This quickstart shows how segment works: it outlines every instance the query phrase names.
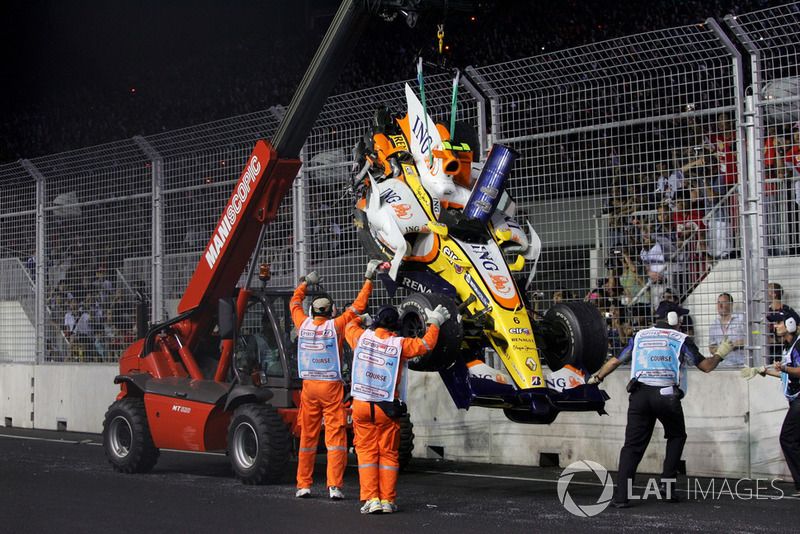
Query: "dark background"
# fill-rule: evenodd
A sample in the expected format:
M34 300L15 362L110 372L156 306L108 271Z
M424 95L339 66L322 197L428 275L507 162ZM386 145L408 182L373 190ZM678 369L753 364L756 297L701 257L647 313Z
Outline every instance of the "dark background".
M99 144L136 135L147 135L265 109L272 105L288 103L339 3L334 0L257 1L253 0L9 0L0 5L3 77L0 99L0 163ZM711 16L748 12L785 3L767 0L626 0L610 2L480 0L480 7L472 16L454 11L422 19L412 31L399 19L389 23L374 20L334 92L339 93L413 77L416 55L438 62L436 24L445 21L446 66L487 65L630 34L700 22Z

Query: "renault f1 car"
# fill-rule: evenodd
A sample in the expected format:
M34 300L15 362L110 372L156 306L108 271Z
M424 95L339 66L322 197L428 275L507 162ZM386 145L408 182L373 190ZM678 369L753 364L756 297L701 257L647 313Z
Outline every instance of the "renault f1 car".
M353 176L354 221L361 243L370 257L387 261L390 268L380 277L392 297L399 287L410 292L399 305L403 336L423 335L426 321L425 310L443 304L453 317L443 325L437 346L428 354L409 363L411 370L439 372L457 408L476 406L502 408L509 419L523 423L551 423L561 411L595 411L602 414L607 394L585 380L602 365L607 351L607 328L596 307L583 302L556 303L539 321L528 310L516 273L529 266L528 286L535 272L542 245L530 222L523 226L514 219L515 203L504 187L518 153L508 147L495 144L482 165L473 161L475 155L471 145L452 139L446 126L433 122L409 85L405 86L407 114L399 117L384 107L377 111L369 131L355 149L357 173ZM498 371L484 362L488 351L496 352L504 368Z

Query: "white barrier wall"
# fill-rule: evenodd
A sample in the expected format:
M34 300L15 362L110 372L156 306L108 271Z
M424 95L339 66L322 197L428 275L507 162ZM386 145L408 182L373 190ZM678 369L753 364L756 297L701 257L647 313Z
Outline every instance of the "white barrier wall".
M10 417L12 426L21 428L58 429L61 422L70 431L96 433L101 433L103 417L108 406L114 401L120 388L112 382L118 372L118 365L46 365L0 364L0 418L7 422Z
M465 411L456 409L437 373L411 373L409 396L410 411L416 434L414 455L420 457L438 457L430 447L441 447L445 459L497 464L539 465L541 453L557 454L561 467L580 459L594 460L612 470L617 468L619 451L623 443L628 402L624 387L628 380L627 369L621 368L605 380L602 386L612 397L607 406L608 415L602 417L592 413L564 413L551 425L524 425L507 421L501 410L475 408ZM737 370L717 371L707 374L694 370L689 373L689 393L683 402L688 438L684 454L688 474L697 476L762 477L790 477L779 446L778 436L786 407L777 379L757 377L748 382L741 379ZM120 390L112 381L118 370L116 365L46 365L0 364L0 416L15 427L57 429L61 421L69 431L100 433L105 412ZM663 461L664 449L663 430L658 423L639 472L659 473Z
M557 454L562 467L578 460L594 460L612 471L617 469L619 452L624 442L628 396L624 389L629 379L629 369L621 368L600 386L612 396L606 407L608 415L599 416L595 413L562 413L553 425L524 425L508 421L501 410L482 408L457 411L437 373L410 373L409 406L415 434L414 456L439 457L432 447L443 449L445 459L502 464L539 465L541 453ZM787 405L781 393L778 379L757 377L748 382L740 378L738 370L721 370L707 374L695 369L689 373L689 392L683 402L688 437L683 456L688 474L697 476L762 477L791 478L780 449L778 436ZM640 466L639 472L659 473L664 458L665 442L661 425L657 423L651 443Z

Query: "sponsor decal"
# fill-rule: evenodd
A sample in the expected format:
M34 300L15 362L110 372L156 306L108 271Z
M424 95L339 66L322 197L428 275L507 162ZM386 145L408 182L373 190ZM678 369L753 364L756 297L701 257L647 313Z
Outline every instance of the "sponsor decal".
M372 387L367 385L354 382L351 388L353 392L360 393L374 397L384 398L388 398L388 392L378 388Z
M411 208L410 204L392 204L392 208L394 209L396 216L400 219L409 219L412 217Z
M403 135L388 135L388 137L394 147L399 149L408 150L408 147L405 139Z
M497 291L501 293L506 293L508 290L508 286L509 280L507 277L498 275L490 275L490 278L493 284Z
M668 346L668 343L664 340L642 340L637 344L641 348L664 348Z
M319 337L324 338L330 338L334 337L334 333L332 329L327 328L320 331L312 330L301 329L298 335L302 338L315 338Z
M395 356L397 353L397 348L391 345L379 343L371 339L363 339L363 347L367 348L373 351L385 354L391 356ZM384 362L381 358L380 363Z
M420 151L424 154L428 152L431 148L432 143L432 139L425 126L422 119L418 116L416 116L412 131L420 147Z
M174 412L185 414L187 414L191 413L192 409L190 407L174 404L171 409Z
M499 260L493 256L492 251L484 245L471 245L472 252L477 256L479 262L485 270L493 272L500 271Z
M570 389L584 384L583 376L578 373L570 367L565 367L557 371L552 372L546 381L547 385L557 391L562 391L566 389Z
M458 254L454 251L448 246L445 246L442 251L445 256L456 266L456 264L463 261Z
M512 328L508 330L510 334L516 334L531 335L531 333L530 329L526 328Z
M402 167L404 171L405 174L410 176L417 177L418 175L416 170L414 166L409 164L403 164ZM425 191L423 187L421 191ZM425 192L426 197L427 196L427 192Z
M478 285L469 274L465 274L464 279L481 302L485 306L489 306L489 300L486 296L481 290Z
M213 269L217 261L220 252L226 243L232 229L236 223L239 215L251 192L252 187L262 170L262 166L257 156L253 155L244 174L241 178L233 195L229 202L225 212L214 233L205 253L205 259L209 268Z
M430 288L419 282L406 277L402 279L402 285L416 292L425 293L431 293L433 292Z
M526 360L525 364L532 372L536 371L537 367L538 367L536 362L532 357L528 357Z
M381 193L380 197L383 202L390 204L402 200L402 197L398 193L394 192L391 188L387 188Z

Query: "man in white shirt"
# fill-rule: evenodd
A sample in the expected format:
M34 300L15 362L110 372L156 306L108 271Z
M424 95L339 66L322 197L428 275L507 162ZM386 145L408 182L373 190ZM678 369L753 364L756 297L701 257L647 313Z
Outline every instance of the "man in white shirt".
M745 365L745 352L743 348L746 342L746 326L743 316L738 313L732 313L733 305L733 297L728 293L722 293L718 296L716 305L718 316L712 324L709 331L710 341L709 351L714 354L723 339L728 339L735 349L730 352L720 367L741 367Z

